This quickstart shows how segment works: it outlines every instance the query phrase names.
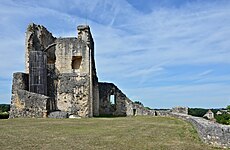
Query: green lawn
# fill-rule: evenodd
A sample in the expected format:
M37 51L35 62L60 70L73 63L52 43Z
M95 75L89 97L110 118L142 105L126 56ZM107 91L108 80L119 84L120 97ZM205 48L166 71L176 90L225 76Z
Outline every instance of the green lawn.
M0 149L21 149L25 150L34 149L52 149L56 150L77 149L75 150L83 149L87 150L102 149L127 150L131 149L136 150L140 150L153 149L157 150L161 149L170 150L194 150L198 149L203 150L215 149L202 143L199 138L194 128L188 123L178 119L165 117L140 117L101 118L79 119L16 119L0 120Z

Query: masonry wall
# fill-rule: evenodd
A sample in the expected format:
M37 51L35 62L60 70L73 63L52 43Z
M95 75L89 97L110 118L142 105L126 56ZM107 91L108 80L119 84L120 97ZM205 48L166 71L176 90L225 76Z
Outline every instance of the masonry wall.
M47 117L47 103L49 103L49 97L39 94L30 92L25 90L17 90L14 95L13 102L13 103L11 106L10 114L10 118L16 118L20 117L29 118L42 118Z
M55 50L56 60L55 64L56 68L56 71L58 75L57 88L57 110L65 111L71 114L79 116L88 116L89 112L89 86L90 82L89 77L89 54L86 50L86 43L75 38L61 38L56 40L56 52ZM82 58L78 69L74 69L72 65L73 59L76 55Z
M171 116L183 119L193 124L194 126L197 130L200 137L205 143L218 147L226 148L230 148L230 126L228 125L222 125L205 119L200 117L196 117L184 114L176 113L172 113Z
M44 51L50 44L54 43L55 38L52 35L44 26L38 25L31 23L33 24L28 25L26 33L25 46L25 72L28 73L29 73L29 55L30 51Z
M100 105L99 114L102 115L107 115L122 116L126 116L145 115L155 115L155 111L154 110L150 110L146 108L142 105L138 104L136 104L129 99L120 89L112 83L105 83L99 82L99 95ZM110 97L112 95L114 95L115 100L115 104L111 104Z
M83 41L86 42L86 51L90 52L89 53L89 78L90 82L89 87L90 91L89 96L89 104L90 116L98 116L99 114L99 93L98 80L96 70L94 55L94 41L91 33L90 30L89 26L85 25L81 25L77 27L78 33L78 39Z
M47 113L47 103L50 103L50 101L48 97L40 94L34 93L32 93L28 91L29 87L29 78L28 74L24 73L18 73L20 72L13 74L12 96L11 99L11 106L10 110L9 115L10 118L27 117L46 117Z
M26 49L25 60L26 58L25 66L27 75L25 74L19 74L14 77L12 100L12 112L17 112L16 110L20 107L20 113L29 108L21 106L30 106L29 112L34 112L30 114L26 113L29 117L36 116L41 116L41 111L47 111L49 117L60 118L65 116L78 117L88 117L97 116L100 114L121 116L142 115L153 114L152 111L146 109L143 105L135 104L120 90L113 83L98 83L97 75L94 56L94 42L88 25L81 25L77 27L77 37L65 38L56 38L44 27L40 25L30 24L27 29L26 34ZM110 103L109 98L112 93L115 97L115 104ZM20 81L23 86L19 88L16 80ZM39 108L38 113L34 115L36 109L32 108L34 107ZM18 98L22 105L16 105ZM25 97L22 96L22 91L24 91Z
M201 140L207 144L209 144L216 147L226 148L230 148L230 126L228 125L223 125L200 117L196 117L182 113L175 112L169 111L157 111L157 115L160 116L169 116L179 118L191 123L195 128L196 129Z

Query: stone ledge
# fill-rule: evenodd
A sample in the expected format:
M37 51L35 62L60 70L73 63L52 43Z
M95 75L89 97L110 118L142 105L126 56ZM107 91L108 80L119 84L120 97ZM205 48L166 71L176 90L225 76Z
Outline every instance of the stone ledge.
M226 148L230 148L230 126L228 125L224 125L214 122L198 117L196 117L184 114L176 113L170 113L170 116L182 119L191 123L196 129L201 139L206 143L216 147Z

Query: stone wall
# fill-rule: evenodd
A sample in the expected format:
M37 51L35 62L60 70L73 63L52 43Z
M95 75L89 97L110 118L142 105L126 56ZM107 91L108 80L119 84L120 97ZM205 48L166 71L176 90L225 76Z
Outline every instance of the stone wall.
M155 110L148 109L144 107L144 106L139 104L133 103L133 109L136 109L136 114L134 115L148 115L155 116Z
M171 110L156 110L156 116L164 116L162 117L167 116L171 116Z
M59 38L55 41L56 45L56 49L55 53L56 59L55 66L59 73L72 73L73 71L77 73L89 73L89 51L87 51L87 47L85 42L79 39L75 38ZM79 57L79 68L75 69L73 67L73 61L74 55L76 58Z
M125 102L126 96L112 83L103 83L99 82L99 105L100 103L99 110L99 114L102 115L115 115L126 116L127 107L126 109L125 105L126 107L126 100ZM110 96L113 95L114 95L114 103L113 105L110 101Z
M102 115L107 115L122 116L126 116L145 115L155 115L155 111L154 110L150 110L144 107L143 105L137 104L133 102L116 86L112 83L103 83L99 82L99 95L100 105L99 114ZM111 103L110 98L111 95L115 96L114 97L114 104Z
M189 122L196 128L201 139L206 143L216 147L229 148L230 148L230 126L228 125L222 125L215 122L210 121L200 117L196 117L184 114L178 113L171 113L170 115L174 117L180 118Z
M29 73L29 91L32 92L47 95L47 59L50 63L51 61L49 60L53 59L53 55L50 53L53 51L48 51L49 46L54 43L55 39L52 35L44 26L38 25L31 23L28 27L26 33L26 42L25 63L25 67L26 73ZM46 52L47 53L49 54L47 56Z
M27 73L15 72L17 73L13 73L13 77L12 90L12 94L15 94L16 91L20 89L21 90L27 90L29 89L28 84L29 86L29 75Z
M30 51L44 51L50 44L54 43L55 38L52 35L44 26L34 24L33 22L32 24L28 25L26 33L25 46L26 50L25 55L25 72L28 73L29 73L29 55Z
M90 91L89 87L90 83L89 76L89 54L86 49L86 43L83 41L76 38L60 38L56 40L56 49L55 53L56 59L55 65L56 69L56 73L58 77L57 82L57 93L56 97L57 105L57 109L61 111L67 112L67 113L83 117L87 117L89 114L89 91ZM73 68L73 57L80 57L78 66L77 70Z
M137 115L154 115L155 111L147 109L142 105L133 103L125 94L112 83L98 83L94 54L94 41L88 25L81 25L77 27L77 37L63 38L56 38L43 26L34 24L30 24L27 29L26 34L26 41L25 66L27 75L25 74L15 74L13 81L12 98L12 112L15 112L19 109L13 105L19 101L23 104L23 106L31 105L31 111L29 108L29 113L34 111L31 101L36 108L38 104L41 104L37 115L28 114L24 107L20 111L24 110L29 117L34 116L40 116L40 110L47 110L51 117L57 118L61 116L71 115L75 117L87 117L98 116L99 114L106 115L126 116ZM18 90L24 90L24 93L28 95L24 99ZM109 99L111 95L114 95L114 104L111 104ZM39 103L35 103L32 97L37 99ZM46 106L43 105L42 101L46 102Z
M89 77L87 74L83 74L79 75L72 73L64 73L59 75L59 79L57 93L57 104L58 110L64 111L69 113L70 114L71 114L83 117L88 117L89 113Z
M27 117L31 118L32 117L40 118L48 116L47 115L47 109L46 107L49 102L49 97L39 94L30 92L25 90L19 90L15 91L14 95L12 98L12 103L10 113L10 118Z
M177 107L173 107L172 110L172 112L177 113L188 114L188 107L184 107L178 106Z

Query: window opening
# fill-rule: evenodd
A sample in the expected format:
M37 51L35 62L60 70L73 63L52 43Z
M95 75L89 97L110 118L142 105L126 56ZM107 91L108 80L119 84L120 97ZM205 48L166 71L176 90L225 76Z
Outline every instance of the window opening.
M73 56L72 59L72 69L79 69L81 65L82 60L82 56Z
M112 105L115 104L115 95L110 95L110 102Z

